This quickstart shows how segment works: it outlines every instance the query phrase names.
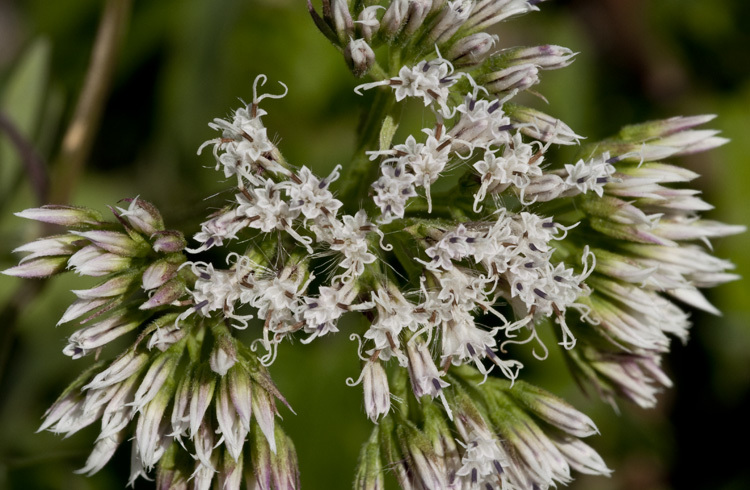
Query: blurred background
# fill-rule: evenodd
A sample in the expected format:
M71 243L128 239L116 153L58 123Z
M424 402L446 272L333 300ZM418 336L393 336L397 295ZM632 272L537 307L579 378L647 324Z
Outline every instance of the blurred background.
M271 93L279 80L290 86L287 98L268 102L265 122L289 161L314 167L320 174L349 159L361 100L351 91L356 84L340 56L310 22L303 0L65 0L0 0L0 270L18 263L10 250L38 236L40 228L11 213L49 201L91 206L102 211L126 197L139 196L159 206L169 227L193 234L206 207L205 198L227 188L214 171L211 154L195 156L198 145L215 134L206 125L252 97L252 80L260 73L268 74ZM676 115L719 114L709 125L733 141L729 145L679 162L704 176L695 183L716 208L706 216L739 225L750 221L750 1L737 0L560 0L542 4L542 10L499 26L500 47L549 43L566 46L580 53L572 67L544 74L539 90L550 102L545 109L591 140L607 137L626 124ZM623 403L619 414L597 399L582 396L556 356L525 371L526 378L567 399L594 419L603 435L588 440L615 471L611 479L577 478L571 489L750 489L750 473L745 449L750 438L750 298L746 281L737 281L706 293L725 314L717 318L693 311L692 340L685 346L676 343L666 362L676 387L662 395L657 409L645 411ZM91 478L72 473L83 466L97 432L95 427L65 440L50 433L34 434L45 410L90 360L72 361L60 352L72 328L54 326L73 297L69 291L87 282L69 275L44 284L0 276L0 489L85 489L124 488L129 469L129 443L120 449L109 466ZM347 388L343 380L360 372L353 344L340 334L306 346L284 344L270 372L298 415L283 411L283 426L296 442L304 489L350 489L359 447L370 432L358 388ZM716 255L734 260L739 274L750 278L750 232L715 242ZM139 481L134 488L152 488L149 482Z

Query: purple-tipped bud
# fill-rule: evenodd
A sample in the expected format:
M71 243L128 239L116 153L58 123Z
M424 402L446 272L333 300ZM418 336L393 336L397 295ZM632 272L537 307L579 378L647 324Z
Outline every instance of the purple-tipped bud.
M237 351L232 337L228 334L218 337L209 359L209 365L212 371L221 376L226 375L228 371L237 361Z
M277 451L276 441L274 435L274 420L277 413L273 396L264 389L259 387L252 391L252 411L255 415L255 419L260 429L267 439L271 451L275 454Z
M578 144L582 136L578 135L567 125L558 119L531 108L506 104L504 108L513 121L522 125L521 132L530 137L545 142L550 142L555 144L564 145Z
M342 45L354 34L354 25L349 8L347 0L326 0L330 2L330 9L326 9L324 3L324 18L333 29Z
M127 209L117 208L116 215L125 219L128 225L138 232L146 236L150 236L156 232L164 229L164 223L161 215L156 207L152 204L136 197L137 198L129 198L122 200L130 204Z
M380 27L380 22L377 17L378 10L385 8L378 5L373 6L365 7L361 12L356 22L358 31L360 35L366 42L370 42L374 33L377 32Z
M172 376L179 360L179 354L175 354L168 352L159 355L155 358L144 376L131 404L138 412L159 394L165 384ZM171 382L166 385L168 389L172 384ZM173 386L170 391L170 399L171 397L171 392L174 388Z
M513 398L539 418L565 432L576 437L587 437L599 432L591 419L557 396L522 381L516 381L514 387L507 391Z
M217 477L218 481L218 488L222 490L239 490L242 488L243 478L243 459L241 451L239 456L236 460L224 453Z
M65 205L46 205L39 208L31 208L14 214L20 217L63 226L74 227L81 227L100 224L102 220L101 215L97 212L88 208Z
M362 378L365 406L365 410L369 418L375 423L381 415L387 414L390 408L390 393L387 376L384 369L379 361L368 362L363 367Z
M79 298L84 299L109 298L120 295L126 292L137 279L140 275L135 272L129 272L120 274L90 289L84 290L73 290L72 292Z
M76 359L84 356L93 350L103 346L115 339L133 330L139 326L141 322L140 318L134 318L124 314L116 314L97 323L78 330L71 335L68 340L68 344L63 350L64 354Z
M155 252L174 253L182 251L187 245L187 243L182 233L175 231L163 231L155 233L152 237L152 247Z
M190 436L193 437L197 434L198 430L213 397L216 383L215 375L204 364L198 371L192 381L191 385L191 389L189 413L189 420Z
M186 293L186 286L184 281L181 278L177 277L170 280L158 288L148 300L139 306L139 309L144 310L155 308L173 303Z
M94 245L90 245L83 248L70 257L68 261L68 267L74 269L77 274L87 276L98 277L125 270L132 265L132 259L128 257L106 252L102 249Z
M387 9L380 21L380 33L387 39L393 39L401 30L405 22L409 4L409 0L393 0L387 8Z
M113 231L99 230L92 230L83 232L74 232L76 235L89 240L95 245L108 252L119 255L129 257L142 255L144 251L143 243L138 243L125 233Z
M474 10L464 26L465 29L475 31L483 30L510 17L522 14L539 9L534 5L539 2L535 0L505 0L503 1L487 1L477 2L480 6Z
M406 17L406 22L401 36L407 37L411 36L422 26L425 19L429 13L432 6L432 0L411 0L408 9Z
M132 348L120 356L105 369L99 373L86 385L82 388L90 390L105 388L121 382L127 379L141 370L149 360L149 356L144 353L136 353Z
M570 437L552 438L553 443L565 458L572 469L583 474L610 476L612 472L607 466L599 454L592 448L583 442L576 438Z
M3 274L11 276L26 278L44 278L58 273L64 271L68 258L67 256L54 256L52 257L40 257L26 261L19 265L2 271Z
M150 469L159 461L166 449L172 441L167 432L168 428L164 414L173 394L172 390L167 389L154 393L154 397L149 403L145 405L137 420L134 443L137 447L138 454L145 468Z
M539 69L547 70L563 68L571 64L576 54L571 50L564 47L553 45L543 45L534 47L522 48L517 48L501 52L497 55L499 60L507 66L511 65L528 64L536 65Z
M84 467L77 470L74 473L90 476L102 469L111 458L121 442L125 439L125 430L114 435L98 439L91 454L90 454Z
M479 78L479 82L492 93L502 93L516 90L521 91L525 90L538 83L539 83L538 68L532 64L521 64L512 66L490 73Z
M232 398L231 387L231 383L227 377L222 377L220 383L216 399L216 418L221 432L224 438L225 445L228 452L235 461L238 461L241 457L245 440L249 432L249 425L244 424L235 408Z
M142 286L145 291L149 291L163 285L177 274L179 268L179 264L176 264L171 261L164 259L156 261L146 268L142 276Z
M25 244L13 250L13 252L26 252L30 254L21 259L20 264L33 259L40 257L67 255L73 254L80 248L82 240L76 235L69 234L67 235L57 235L44 238Z
M371 67L376 59L372 49L365 40L361 39L356 40L351 40L344 50L344 56L347 64L352 72L357 77L363 77Z
M454 66L464 68L474 66L480 63L486 59L498 39L498 35L491 35L487 33L480 32L461 39L454 44L445 54L445 58L453 62Z
M550 173L546 173L540 176L532 178L530 182L523 190L523 199L527 202L531 201L538 202L548 202L560 196L566 188L564 181L560 176Z

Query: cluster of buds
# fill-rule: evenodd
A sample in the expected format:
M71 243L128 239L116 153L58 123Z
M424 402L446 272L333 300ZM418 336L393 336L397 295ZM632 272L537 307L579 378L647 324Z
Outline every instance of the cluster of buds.
M456 408L451 419L427 397L415 400L407 396L404 376L395 377L393 389L407 400L373 430L370 440L362 449L355 488L366 489L383 488L382 467L392 467L402 488L425 489L462 489L533 488L547 489L557 483L568 484L571 480L571 469L586 474L607 475L611 472L596 452L580 439L598 433L592 420L554 395L520 381L511 386L509 382L495 378L482 383L479 375L471 369L459 368L452 371L450 378L454 388L448 395L449 404Z
M713 257L700 243L744 229L701 219L698 214L710 208L694 191L678 187L697 175L660 159L711 149L727 142L714 131L695 129L713 116L681 117L629 127L611 139L584 146L574 161L554 162L548 152L552 145L577 145L581 137L559 119L510 100L538 83L541 70L562 68L573 61L570 49L549 45L492 51L498 39L482 30L508 18L538 9L534 0L395 0L391 2L323 0L322 16L307 2L315 24L340 51L355 75L373 77L354 92L377 91L376 101L362 125L361 146L348 165L336 165L326 178L286 160L264 126L261 101L285 96L259 93L267 78L255 78L252 102L208 126L221 133L198 148L212 147L216 170L232 183L231 200L202 222L190 249L179 232L166 231L155 207L136 197L108 223L92 210L56 205L24 211L18 215L68 227L71 231L17 248L30 254L5 274L42 278L70 268L83 275L106 276L103 283L82 291L60 321L96 322L73 333L64 352L76 358L101 349L118 336L137 333L134 345L107 366L100 364L84 374L49 411L42 428L69 434L101 418L102 431L84 472L98 471L128 434L134 431L132 480L157 466L159 488L210 487L237 489L245 478L260 489L299 487L293 444L275 422L277 399L286 403L266 372L284 340L299 337L304 344L346 328L343 317L353 311L370 321L366 330L350 333L363 366L360 377L346 379L349 386L363 384L365 413L377 426L363 450L355 487L382 489L385 470L392 468L404 489L543 489L572 481L571 471L605 476L611 472L594 450L580 440L597 432L592 421L562 400L517 380L522 364L506 346L534 342L533 354L544 360L548 349L537 332L552 327L573 371L613 404L617 395L644 406L653 406L658 389L671 383L659 366L673 336L686 340L689 317L673 300L717 314L698 289L734 280L731 263ZM402 101L413 98L429 109L426 127L394 143ZM247 347L236 336L236 329L257 329L256 341ZM188 259L208 251L224 253L224 263Z

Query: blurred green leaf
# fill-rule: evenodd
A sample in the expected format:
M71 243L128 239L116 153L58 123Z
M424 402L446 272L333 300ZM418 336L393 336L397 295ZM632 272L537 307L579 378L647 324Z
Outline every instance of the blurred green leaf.
M49 41L45 38L37 38L26 50L11 73L3 90L0 100L0 107L5 114L14 124L19 132L29 140L33 140L40 123L44 107L45 96L48 83L51 49ZM6 137L0 137L0 195L7 195L15 184L16 179L20 171L20 160L16 151Z

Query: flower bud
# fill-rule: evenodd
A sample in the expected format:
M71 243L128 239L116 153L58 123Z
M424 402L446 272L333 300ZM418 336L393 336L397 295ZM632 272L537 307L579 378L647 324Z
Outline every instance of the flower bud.
M142 276L142 286L145 291L151 290L163 285L177 274L179 268L179 264L173 263L174 262L166 259L161 259L154 262L149 266L147 267Z
M546 173L541 176L531 178L530 182L523 190L523 197L525 201L546 202L558 198L565 189L565 185L563 179L556 174Z
M75 295L82 299L109 298L123 294L128 290L135 281L139 274L136 272L128 272L119 274L100 284L90 289L84 290L71 290Z
M547 70L563 68L571 64L576 54L571 50L564 47L553 45L543 45L532 47L510 49L497 54L497 61L506 66L510 66L524 64L531 64L536 66L540 69Z
M125 430L108 437L98 439L91 454L90 454L84 467L77 470L74 473L90 476L102 469L111 458L121 442L125 439Z
M393 0L387 8L387 9L380 21L380 32L386 39L391 40L400 32L406 19L407 11L408 13L409 0Z
M149 299L138 307L139 309L144 310L155 308L173 303L186 293L186 284L181 278L175 277L159 287Z
M46 205L39 208L31 208L14 214L20 217L53 224L76 228L100 224L102 220L101 215L97 212L88 208L65 205Z
M39 278L48 277L63 271L68 260L68 256L54 256L52 257L40 257L25 261L19 265L7 269L1 272L6 275L25 278Z
M410 0L409 6L407 12L405 25L401 35L405 38L412 36L422 25L425 19L429 13L432 6L432 0Z
M122 200L130 204L127 210L118 207L115 215L119 218L124 218L128 225L138 232L146 236L150 236L154 233L164 229L164 224L163 219L157 208L152 204L137 197L124 199Z
M362 377L365 406L365 410L369 418L375 423L380 416L388 413L390 406L390 393L387 376L384 369L379 361L367 361L363 369Z
M557 396L522 381L516 381L513 388L507 391L513 398L539 418L565 432L577 437L587 437L599 432L591 419Z
M478 81L492 93L496 93L509 92L514 90L523 91L538 83L539 83L538 68L532 64L522 64L512 66L481 76Z
M154 251L158 252L171 253L181 252L188 245L182 233L175 231L168 230L155 233L152 237L153 241L152 247Z
M361 12L355 24L358 24L358 29L359 33L364 40L369 43L371 41L373 34L377 32L380 27L380 22L377 17L377 10L386 8L379 5L372 5L374 6L365 7Z
M356 472L354 486L355 490L384 490L383 466L380 453L379 434L379 429L375 428L372 433L369 440L362 448Z
M324 18L336 34L342 46L353 34L354 26L347 0L323 0L323 8Z
M498 35L491 35L487 33L481 32L463 38L456 42L445 54L446 59L452 61L454 66L458 68L464 68L474 66L484 61L498 39Z
M92 230L83 232L73 232L77 235L88 240L93 244L108 252L119 255L129 257L142 255L143 251L142 244L136 242L128 235L121 232L101 230Z
M86 355L92 350L96 349L105 345L115 339L137 328L141 323L141 318L129 316L124 311L120 314L116 314L105 319L105 320L76 331L68 338L68 344L63 350L64 354L76 359Z
M371 67L376 59L372 49L365 40L361 39L356 40L351 40L344 50L344 54L346 62L352 72L357 77L363 77Z
M87 276L98 277L121 271L130 267L132 263L132 259L111 253L107 253L102 249L94 245L90 245L83 248L71 256L68 262L68 268L74 268L76 273Z
M504 108L514 122L521 125L520 129L522 133L532 138L561 145L566 145L577 144L582 137L573 132L570 127L558 119L531 108L509 104L505 104Z
M57 235L39 239L16 248L12 252L28 252L29 254L20 260L20 264L39 257L43 257L65 255L71 255L75 253L85 241L81 240L78 236L71 234L65 235Z

